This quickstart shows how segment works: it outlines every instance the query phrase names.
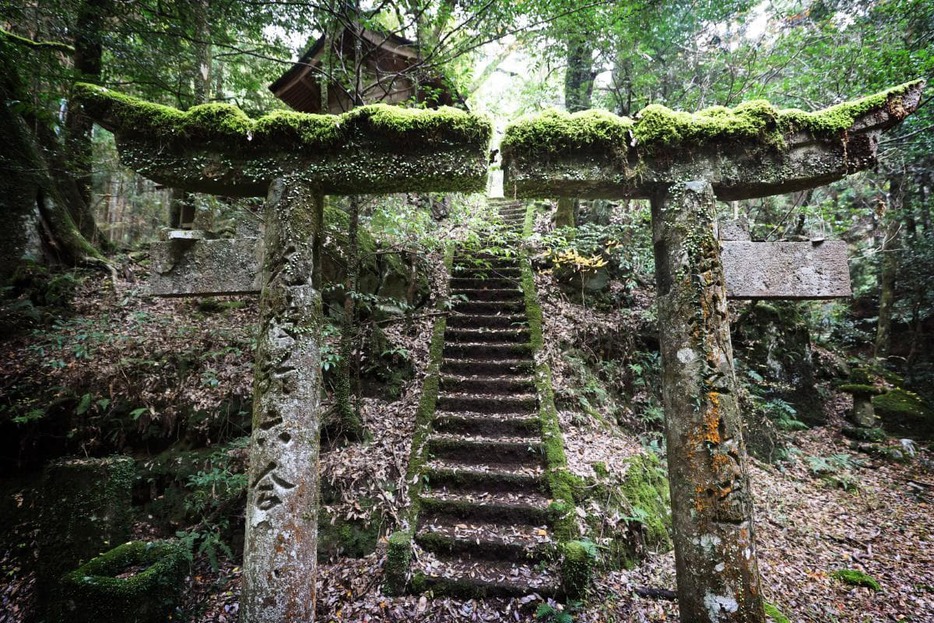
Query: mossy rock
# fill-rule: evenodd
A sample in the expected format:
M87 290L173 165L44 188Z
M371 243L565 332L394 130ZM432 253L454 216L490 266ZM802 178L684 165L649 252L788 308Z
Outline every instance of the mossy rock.
M379 526L377 521L353 520L346 520L340 517L333 518L322 509L319 513L318 528L318 543L317 547L318 555L325 559L334 556L345 556L355 558L361 558L375 552L379 536Z
M870 588L874 591L881 591L881 586L877 580L871 576L861 571L852 569L841 569L830 573L831 577L839 580L846 584L853 586L858 586Z
M841 431L844 436L857 441L880 443L887 440L888 436L883 429L879 428L844 427Z
M629 467L621 487L622 493L632 508L632 514L643 527L643 545L647 548L667 551L672 547L671 528L671 510L669 484L657 455L653 454L641 454L629 459Z
M58 461L46 467L40 492L42 503L39 526L37 573L37 588L42 602L53 601L59 577L117 543L125 541L129 536L132 487L136 474L135 462L130 457L116 456L107 458L89 458Z
M562 560L561 565L561 587L563 592L568 599L579 599L585 597L592 582L594 569L598 559L596 545L589 541L571 541L561 545Z
M385 590L388 595L402 595L405 591L412 554L412 535L406 531L399 531L389 535L385 571Z
M880 418L884 427L919 436L929 439L934 433L934 412L919 395L907 390L898 388L874 397L872 401L876 413Z
M837 387L838 391L855 395L878 395L884 392L882 389L873 385L858 383L846 383L840 385Z
M75 623L164 623L171 615L185 586L185 579L190 569L190 553L178 543L166 541L154 542L132 541L119 546L93 559L62 578L62 622Z

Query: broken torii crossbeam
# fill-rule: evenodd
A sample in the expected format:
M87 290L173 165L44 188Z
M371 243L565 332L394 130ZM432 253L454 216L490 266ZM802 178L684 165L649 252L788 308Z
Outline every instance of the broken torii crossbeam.
M85 110L102 126L114 132L123 162L155 181L187 190L237 196L267 196L261 267L255 254L256 241L244 240L229 246L221 240L211 252L211 241L181 240L153 263L171 267L189 247L200 247L206 256L187 257L186 262L235 262L234 280L212 286L215 293L252 291L261 286L259 331L254 376L253 431L251 440L241 613L245 623L309 622L315 620L320 378L320 262L322 204L324 194L360 194L405 191L479 191L485 187L488 151L492 128L489 121L456 109L410 110L380 105L364 107L339 116L279 112L255 120L229 105L209 104L182 111L137 100L95 86L79 85L76 92ZM197 294L205 285L195 283L181 294Z
M520 197L642 198L651 200L668 462L671 491L679 605L682 621L761 623L765 621L755 550L753 515L727 314L728 284L716 231L715 201L758 197L796 191L823 185L875 164L879 134L902 120L918 106L924 82L917 81L815 113L776 110L766 102L747 102L734 109L718 107L690 115L650 105L633 120L598 111L571 114L548 113L508 126L502 145L505 193ZM745 298L824 298L840 294L822 287L822 280L809 273L798 276L804 285L746 282ZM742 277L742 266L756 251L733 246L732 271ZM778 252L805 258L808 251L799 247Z

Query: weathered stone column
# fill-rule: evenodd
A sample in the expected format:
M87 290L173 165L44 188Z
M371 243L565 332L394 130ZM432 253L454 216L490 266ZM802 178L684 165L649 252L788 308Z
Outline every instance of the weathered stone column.
M265 210L265 249L258 343L255 364L253 426L250 454L242 598L243 620L247 623L309 622L314 620L318 493L319 489L318 470L320 415L320 294L314 284L323 205L321 195L300 180L278 179L271 184Z
M737 401L724 276L714 226L714 194L708 182L676 183L655 196L652 202L653 235L658 291L658 315L663 373L663 388L680 619L692 623L765 622L754 542L752 497L749 489L741 416Z

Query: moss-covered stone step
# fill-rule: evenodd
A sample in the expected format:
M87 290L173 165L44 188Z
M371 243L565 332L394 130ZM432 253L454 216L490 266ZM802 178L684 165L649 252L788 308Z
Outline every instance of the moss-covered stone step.
M512 468L516 466L541 466L543 454L541 441L530 439L523 441L500 441L493 438L483 439L464 437L445 437L435 436L428 440L428 453L436 459L453 460L465 465L483 464L493 458L498 464Z
M517 288L520 280L516 279L490 276L488 277L452 277L449 282L452 291L456 291L464 289L482 289L486 288L499 289Z
M520 597L535 593L542 597L553 597L557 595L559 583L555 574L537 565L519 562L475 561L466 562L443 555L426 555L420 556L413 573L412 588L414 592L419 593L431 590L434 595L445 595L465 599L479 599Z
M491 436L501 435L505 436L516 435L540 434L541 424L537 415L511 414L484 414L437 412L433 426L434 430L440 433L451 433L469 435L483 434Z
M451 296L461 300L470 301L509 301L507 302L519 301L523 299L523 295L521 290L514 286L510 286L505 288L451 289Z
M521 272L520 268L504 268L494 269L487 267L480 268L478 267L452 267L452 276L467 279L492 279L515 280L521 279Z
M492 360L529 358L531 354L531 346L527 343L496 343L492 342L480 343L460 343L456 342L446 344L443 353L444 359L492 359Z
M439 397L436 408L448 412L497 413L533 414L537 407L537 398L533 395L504 396L500 395L474 395L445 393Z
M455 304L454 308L457 312L478 315L511 315L518 314L524 311L524 302L520 300L512 301L463 301L459 300Z
M524 523L536 526L544 526L550 522L549 499L540 493L511 493L500 492L496 493L484 492L480 494L446 490L423 495L420 500L422 512L426 518L440 516L456 519L467 519L475 521Z
M494 316L455 312L449 315L447 321L447 326L448 330L461 328L472 329L514 329L527 328L528 324L527 318L523 315L517 314L505 314Z
M464 376L470 375L507 376L528 376L532 370L532 361L524 359L483 360L467 359L447 359L442 362L441 372L445 374L454 374Z
M542 481L544 470L541 465L525 465L521 466L500 464L490 459L484 464L466 464L457 461L437 458L427 462L425 472L429 489L445 488L463 491L504 492L541 492L544 485Z
M446 343L508 342L517 343L529 343L530 339L530 333L525 327L518 327L516 328L495 329L483 328L475 328L469 329L453 328L446 330L444 337Z
M416 533L415 540L421 547L432 552L456 555L463 560L517 560L540 559L553 550L554 544L547 526L508 521L503 523L479 521L470 521L442 515L427 515L422 518L421 524Z
M535 392L535 386L530 376L517 376L503 377L472 375L467 376L442 375L441 380L441 388L448 392L459 392L471 394L479 394L494 395L505 394L509 395L518 394L530 394Z

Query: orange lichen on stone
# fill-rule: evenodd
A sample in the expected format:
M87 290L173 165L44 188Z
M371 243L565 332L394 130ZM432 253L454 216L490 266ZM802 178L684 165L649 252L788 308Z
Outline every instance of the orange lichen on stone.
M718 444L722 441L719 432L720 416L719 392L713 391L707 393L710 405L704 416L704 426L703 437L704 441L714 444Z

